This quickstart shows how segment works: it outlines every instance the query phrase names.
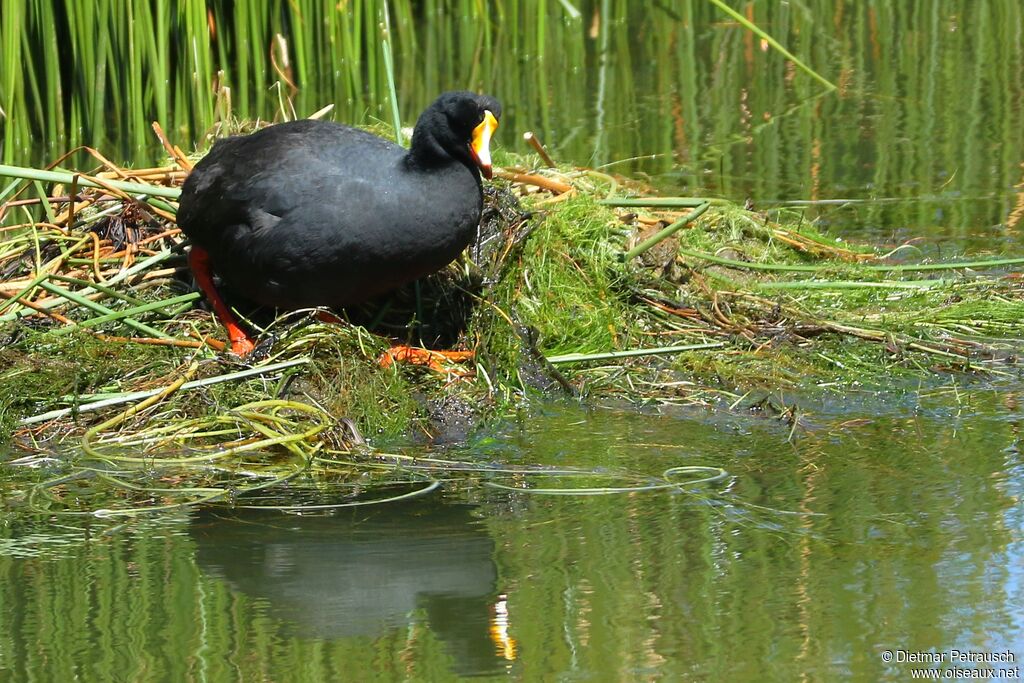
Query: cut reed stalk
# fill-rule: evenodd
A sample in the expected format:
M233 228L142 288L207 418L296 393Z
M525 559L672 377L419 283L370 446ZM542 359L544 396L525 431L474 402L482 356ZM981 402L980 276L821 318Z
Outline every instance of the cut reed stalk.
M646 198L609 198L598 200L598 204L611 207L634 208L697 208L706 204L720 200L706 198L686 197L648 197Z
M1004 266L1024 264L1024 258L1004 258L1000 259L939 263L878 265L857 265L856 269L870 272L901 272L969 269L980 270ZM786 264L739 261L680 247L679 254L738 269L789 272L819 272L835 269L834 265Z
M79 322L78 326L84 328L91 327L110 322L121 320L130 325L129 319L136 314L165 309L170 306L192 302L202 298L198 291L159 301L156 301L113 312ZM168 336L156 336L156 338L172 341Z
M181 192L180 188L165 187L113 180L108 180L101 183L78 174L58 171L50 171L0 164L0 176L12 177L36 181L70 184L77 178L77 184L83 186L104 189L104 184L121 191L135 194L176 199L180 197Z
M555 168L556 165L550 156L547 150L533 131L528 131L523 134L523 138L537 153L548 168Z
M157 389L123 393L114 395L107 395L102 400L89 401L91 395L82 395L76 399L85 402L74 408L64 408L50 411L23 419L19 424L28 425L46 422L60 418L73 413L86 413L151 397L165 389ZM207 378L185 382L178 388L183 391L267 374L309 363L311 359L303 357L265 365Z
M54 294L86 308L90 309L112 319L118 319L119 313L103 305L89 299L77 293L70 291L44 280L40 282L39 286ZM122 318L125 324L145 334L158 338L171 339L170 335L130 318Z
M645 356L674 354L691 351L721 348L725 346L725 342L704 343L643 349L637 349L586 354L582 353L576 353L547 356L546 360L553 365L567 363L602 361Z
M661 242L670 237L681 229L695 220L705 213L710 207L710 203L704 202L687 215L672 223L654 235L640 243L630 250L624 255L624 260L628 262L644 253Z

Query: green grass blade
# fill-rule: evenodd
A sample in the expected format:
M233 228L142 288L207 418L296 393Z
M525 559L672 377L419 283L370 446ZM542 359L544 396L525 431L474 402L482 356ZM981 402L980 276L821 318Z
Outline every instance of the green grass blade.
M711 0L709 1L746 28L765 41L806 73L823 84L830 90L834 90L838 87L823 77L790 52L775 39L730 7L722 0Z

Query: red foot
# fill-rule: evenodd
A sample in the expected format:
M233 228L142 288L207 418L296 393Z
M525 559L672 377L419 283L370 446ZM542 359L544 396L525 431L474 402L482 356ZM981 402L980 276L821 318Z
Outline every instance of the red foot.
M195 276L197 283L202 290L213 307L215 313L227 330L231 345L232 352L243 357L252 352L255 347L253 340L240 326L217 291L213 283L208 251L193 244L188 256L189 264Z
M416 365L426 366L435 371L444 374L469 374L470 371L451 367L455 365L470 360L474 357L474 351L439 351L400 345L391 348L384 352L377 361L381 366L387 368L397 362L404 362Z
M241 357L245 357L255 349L255 345L253 341L247 337L243 337L231 340L231 349L232 353Z

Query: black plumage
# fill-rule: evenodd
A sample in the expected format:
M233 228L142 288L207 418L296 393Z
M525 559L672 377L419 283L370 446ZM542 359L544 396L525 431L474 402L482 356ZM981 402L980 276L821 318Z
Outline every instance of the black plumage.
M256 303L285 308L358 303L441 269L457 257L474 238L482 209L481 169L489 175L489 155L483 164L470 145L489 111L495 124L501 107L494 98L461 91L442 94L418 119L409 150L364 131L335 123L306 120L274 125L250 135L220 140L198 164L184 184L178 216L179 225L215 273Z

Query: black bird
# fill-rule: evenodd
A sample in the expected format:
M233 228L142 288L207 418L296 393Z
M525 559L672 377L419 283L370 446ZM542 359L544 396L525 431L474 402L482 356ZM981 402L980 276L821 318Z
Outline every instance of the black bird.
M234 318L214 288L211 271L256 303L286 309L359 303L441 269L457 258L475 236L482 208L481 176L492 177L489 144L502 110L495 98L464 91L443 93L419 116L409 150L372 134L340 124L310 120L276 124L252 134L219 140L185 180L176 221L193 244L188 259L197 281L227 329L234 353L245 356L254 344Z

